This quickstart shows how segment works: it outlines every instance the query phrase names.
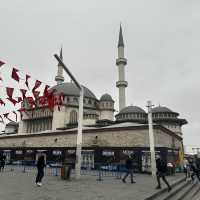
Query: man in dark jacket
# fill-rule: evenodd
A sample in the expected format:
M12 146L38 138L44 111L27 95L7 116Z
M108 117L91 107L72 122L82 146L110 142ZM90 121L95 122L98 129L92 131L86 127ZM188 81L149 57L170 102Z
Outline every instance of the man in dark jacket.
M200 177L199 170L197 166L199 166L193 161L195 160L192 160L188 163L190 164L190 168L192 172L191 177L194 182L194 177L195 175L200 182Z
M158 187L157 185L156 189L161 189L160 177L161 179L162 177L163 182L164 181L168 188L168 193L171 189L171 187L166 179L166 176L165 178L167 171L167 165L159 156L156 160L156 165L157 171L156 176L157 174L157 179Z
M133 179L133 161L131 157L132 156L129 156L126 161L126 164L125 164L127 171L123 179L121 180L125 183L126 183L126 179L130 173L131 181L131 183L136 183Z
M42 183L41 182L44 175L45 160L43 155L42 155L38 158L37 165L37 169L38 171L36 179L36 183L38 186L42 186Z

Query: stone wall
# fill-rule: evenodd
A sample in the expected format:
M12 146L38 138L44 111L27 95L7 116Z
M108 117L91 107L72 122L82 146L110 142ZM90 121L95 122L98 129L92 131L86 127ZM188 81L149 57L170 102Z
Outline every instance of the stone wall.
M134 130L118 130L120 129L112 130L97 130L88 130L83 133L83 147L90 147L95 145L105 147L149 147L149 140L148 129ZM76 147L76 136L77 132L67 131L63 132L63 131L46 133L34 134L20 135L6 136L0 136L0 148L19 147ZM154 131L155 137L155 143L157 147L165 147L172 148L173 146L178 148L181 144L181 140L168 134L159 128Z

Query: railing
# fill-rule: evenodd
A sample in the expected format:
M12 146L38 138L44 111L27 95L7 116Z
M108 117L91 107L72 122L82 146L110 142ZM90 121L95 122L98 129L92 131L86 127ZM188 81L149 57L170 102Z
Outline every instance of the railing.
M96 176L98 181L102 181L103 179L104 178L109 177L113 177L119 179L121 178L123 172L127 171L126 170L125 166L121 164L113 163L95 163L91 168L91 165L88 165L88 168L84 163L84 167L81 168L81 175ZM13 161L9 163L5 166L6 171L13 171L27 173L36 173L37 169L35 161L31 160L29 161L20 160L16 161ZM46 166L45 169L45 175L48 176L61 176L61 173L62 163L58 162L48 161ZM75 171L72 167L71 173L75 175Z

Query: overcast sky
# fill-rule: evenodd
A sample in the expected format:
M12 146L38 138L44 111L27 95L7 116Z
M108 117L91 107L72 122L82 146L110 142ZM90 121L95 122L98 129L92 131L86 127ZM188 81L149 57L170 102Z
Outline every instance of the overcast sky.
M150 0L78 0L51 0L17 0L0 0L0 59L8 63L0 71L4 81L0 86L0 97L5 99L5 87L9 86L17 88L24 87L23 83L18 84L9 77L13 66L19 69L21 74L27 73L32 76L32 82L35 78L51 85L55 84L55 75L57 71L57 63L52 54L58 53L62 44L64 61L80 82L91 90L98 98L105 93L109 93L116 102L115 107L118 111L118 91L115 85L118 78L118 70L115 64L115 60L117 56L117 46L120 21L122 23L125 46L125 56L128 60L126 68L126 78L128 85L126 90L127 98L127 105L137 105L146 110L147 100L151 100L155 106L159 105L167 107L176 112L180 113L180 118L186 118L189 123L183 127L185 145L200 145L199 103L200 99L200 58L199 54L200 50L200 1L196 0ZM6 108L1 107L0 114L16 109L7 101ZM4 126L0 125L2 131ZM70 80L65 76L65 80Z

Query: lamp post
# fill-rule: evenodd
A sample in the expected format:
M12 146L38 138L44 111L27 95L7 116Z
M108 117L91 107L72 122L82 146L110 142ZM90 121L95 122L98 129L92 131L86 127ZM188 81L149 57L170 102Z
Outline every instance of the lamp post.
M149 133L149 141L150 145L151 159L151 166L152 176L155 177L156 175L156 167L155 152L154 137L153 131L152 118L152 106L153 106L151 102L152 101L147 101L148 113L148 117Z
M82 130L83 112L83 100L84 92L83 88L78 82L69 70L65 65L58 55L56 53L54 56L63 68L65 71L70 77L72 79L79 90L80 94L79 101L79 110L78 127L78 131L76 143L76 160L75 169L76 179L79 179L81 175L80 173L81 169L81 159L82 141Z

